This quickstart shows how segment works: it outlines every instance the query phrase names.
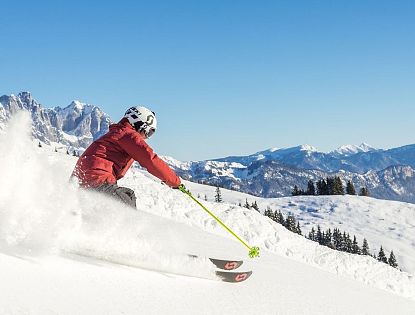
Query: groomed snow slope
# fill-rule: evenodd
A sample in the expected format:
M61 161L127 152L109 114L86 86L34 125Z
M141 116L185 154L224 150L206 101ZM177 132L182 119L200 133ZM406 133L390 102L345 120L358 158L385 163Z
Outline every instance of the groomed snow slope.
M228 284L200 278L214 279L213 271L206 259L190 260L184 253L246 259L247 250L229 236L209 217L180 192L161 185L143 172L134 172L122 182L135 189L139 199L138 211L132 211L113 201L93 193L81 192L67 181L76 159L33 146L27 136L21 134L22 127L29 122L24 115L13 122L5 135L0 137L0 171L2 175L0 189L0 314L323 314L412 314L415 307L415 281L413 277L368 258L335 252L293 234L254 211L227 204L205 203L208 207L251 244L262 247L262 258L246 262L243 269L254 269L254 274L248 281L238 284ZM135 268L113 263L108 260L141 267Z

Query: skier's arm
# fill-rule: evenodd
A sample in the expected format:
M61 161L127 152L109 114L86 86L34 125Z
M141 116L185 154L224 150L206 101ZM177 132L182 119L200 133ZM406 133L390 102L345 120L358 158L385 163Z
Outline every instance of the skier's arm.
M137 134L127 134L118 141L120 145L129 155L149 172L164 182L171 187L175 187L179 186L181 182L179 178L171 168L162 160L155 154L149 145Z

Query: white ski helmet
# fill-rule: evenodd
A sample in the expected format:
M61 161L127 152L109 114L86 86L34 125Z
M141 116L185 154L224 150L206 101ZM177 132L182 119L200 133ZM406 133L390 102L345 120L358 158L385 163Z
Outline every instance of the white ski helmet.
M138 106L136 107L132 107L127 110L124 116L135 129L137 131L144 134L147 138L151 137L154 132L156 131L157 127L157 121L155 115L155 113L146 108L142 106Z

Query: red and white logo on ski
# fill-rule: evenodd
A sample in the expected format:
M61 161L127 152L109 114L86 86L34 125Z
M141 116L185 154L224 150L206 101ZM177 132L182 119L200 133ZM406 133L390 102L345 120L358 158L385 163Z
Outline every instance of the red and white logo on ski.
M248 275L247 273L242 273L240 274L239 274L235 277L235 281L238 282L243 281L247 279Z
M232 270L237 268L238 267L238 263L236 262L227 262L224 267L225 270Z

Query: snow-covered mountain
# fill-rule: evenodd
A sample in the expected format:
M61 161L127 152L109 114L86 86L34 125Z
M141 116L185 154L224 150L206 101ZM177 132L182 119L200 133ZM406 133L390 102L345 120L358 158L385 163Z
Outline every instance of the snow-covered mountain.
M365 143L362 143L362 144L358 146L354 145L344 145L335 150L331 152L333 155L342 156L348 156L356 154L362 152L366 152L377 151L377 149Z
M345 181L352 180L357 189L364 186L368 187L370 194L376 198L415 202L415 144L388 150L376 149L363 142L360 146L346 145L328 153L322 152L310 145L304 145L288 148L273 148L245 156L232 156L213 160L182 162L170 157L163 157L182 177L197 182L202 182L213 185L217 185L264 197L289 196L294 185L305 188L309 179L316 181L324 177L337 175ZM29 92L23 92L16 96L0 96L0 130L17 110L24 109L31 113L33 124L32 134L35 139L55 146L69 146L79 149L85 148L94 140L107 131L111 120L99 107L74 101L65 108L56 107L52 109L45 108L33 98Z
M52 109L44 107L32 97L31 92L21 92L17 96L13 95L8 96L4 95L0 97L0 129L3 129L8 120L19 110L26 110L30 112L33 123L32 130L32 136L37 139L47 144L53 144L77 148L86 148L93 140L98 138L107 131L111 121L108 115L103 112L96 106L75 101L64 108L56 107Z
M366 144L358 146L344 146L335 151L328 153L321 152L309 145L302 145L297 147L278 149L270 149L246 156L233 156L212 160L181 163L170 163L171 159L166 157L166 161L183 177L195 181L241 191L264 197L274 197L289 196L295 184L306 189L308 180L316 181L329 176L338 176L342 179L344 184L350 179L357 188L368 187L371 196L382 199L388 199L415 203L415 144L388 150L375 149Z
M245 192L253 195L265 197L277 197L290 196L293 188L296 184L300 188L306 189L309 180L316 182L323 178L336 176L340 177L345 185L349 179L353 182L357 190L363 187L367 187L371 196L376 198L402 201L415 203L415 169L410 166L399 165L391 166L379 171L370 171L362 174L344 171L329 172L313 169L303 169L270 160L259 160L246 165L236 162L203 161L199 162L175 163L170 163L170 159L165 159L181 177L197 182L224 187L230 189Z
M237 192L223 190L224 203L204 202L206 206L247 242L261 247L261 258L254 260L247 260L247 250L198 206L179 191L170 189L146 173L138 170L129 173L120 183L135 190L138 197L137 211L133 211L116 202L92 192L78 190L76 186L68 184L68 178L76 161L74 157L45 148L38 148L20 128L28 127L29 117L17 117L0 138L0 172L7 181L0 181L0 313L7 314L199 314L340 314L412 314L415 307L415 278L409 273L399 271L370 257L337 252L293 233L256 211L236 206L237 201L253 197ZM410 259L414 256L413 231L415 224L413 214L415 205L353 196L331 197L293 197L270 200L256 197L261 207L269 205L276 211L303 213L300 221L303 228L323 217L325 222L342 223L344 229L367 236L372 251L377 251L379 244L400 253L406 271L411 268ZM208 255L246 260L241 268L254 270L253 276L247 281L236 285L207 280L214 279L212 267L207 259L189 259L188 252L204 256ZM206 193L211 201L215 188L186 181L194 195ZM403 244L399 249L394 246L399 243Z
M394 165L408 165L415 168L415 144L389 150L375 149L366 144L363 144L358 147L349 146L344 146L335 151L324 153L309 145L303 145L291 148L271 149L263 151L247 156L233 156L217 159L215 161L228 162L237 162L246 165L259 160L266 161L271 160L286 165L304 169L313 169L328 172L347 171L362 174L369 171L379 171Z

